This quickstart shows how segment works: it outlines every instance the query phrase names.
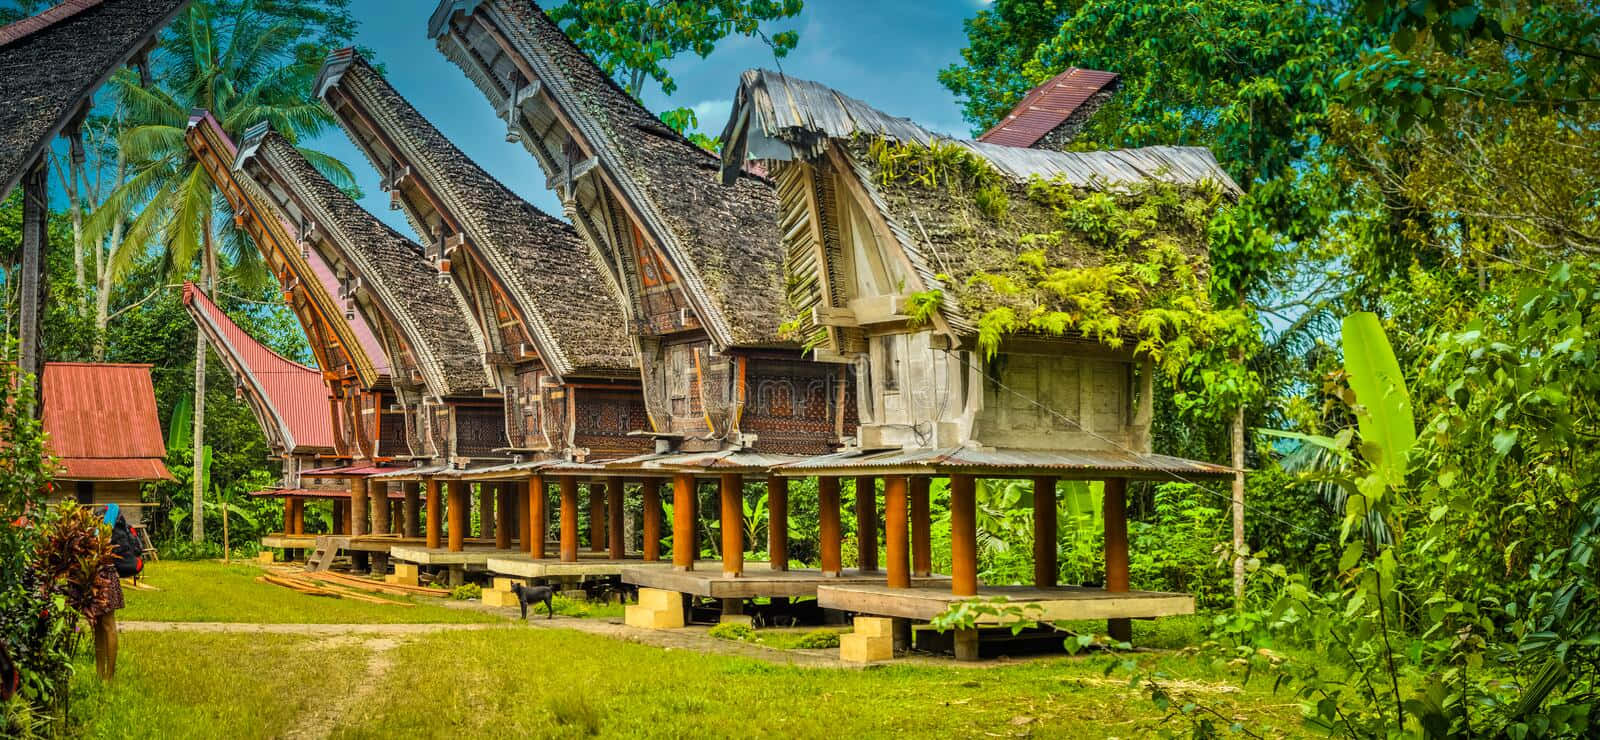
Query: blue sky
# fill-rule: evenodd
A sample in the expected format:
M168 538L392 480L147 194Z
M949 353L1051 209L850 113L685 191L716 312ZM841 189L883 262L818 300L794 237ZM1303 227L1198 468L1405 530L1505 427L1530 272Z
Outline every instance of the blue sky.
M759 39L726 38L709 58L686 55L668 64L679 88L669 100L652 82L644 101L654 111L687 106L695 109L703 130L715 135L724 125L740 72L748 68L781 66L786 73L823 82L896 115L907 116L938 132L966 133L956 99L936 81L936 71L957 60L965 41L961 22L985 5L982 0L808 0L800 17L770 28L800 31L799 46L776 64L769 49ZM530 202L559 217L560 207L548 191L534 159L520 145L504 143L504 126L472 83L426 39L426 21L437 3L433 0L354 0L352 7L361 22L357 42L373 51L398 90L474 160ZM335 129L309 143L349 162L366 197L362 204L403 233L411 233L401 214L388 210L388 200L378 188L378 175L340 130Z

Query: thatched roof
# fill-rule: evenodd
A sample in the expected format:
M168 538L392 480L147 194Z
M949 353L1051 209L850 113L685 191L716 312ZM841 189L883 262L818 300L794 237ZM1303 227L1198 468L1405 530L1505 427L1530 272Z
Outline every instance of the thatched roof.
M385 225L323 176L286 138L262 124L246 133L235 168L241 169L245 161L255 157L272 175L255 177L256 184L265 191L275 183L292 191L295 201L310 212L302 214L331 236L329 241L356 272L386 319L406 339L431 393L438 397L480 395L488 380L461 305L447 285L437 280L438 274L417 244ZM296 219L280 213L285 222L296 223ZM398 368L397 358L391 358L390 368Z
M444 36L462 12L491 24L508 41L518 62L531 70L560 111L595 149L600 168L640 220L649 240L660 245L712 340L721 346L779 344L779 325L788 318L783 278L784 252L776 220L777 200L771 183L749 174L729 179L730 188L716 185L717 158L670 129L623 90L560 30L535 3L525 0L443 0L429 29L434 37ZM475 69L478 63L462 45L441 42L440 49L465 70L497 105L505 94Z
M119 67L129 61L185 6L188 0L70 0L30 17L0 28L0 198L4 198L54 139L77 116L97 88Z
M1102 192L1124 197L1156 184L1197 191L1218 189L1231 196L1240 191L1206 148L1152 147L1128 150L1067 153L957 139L936 134L905 118L894 117L821 84L759 69L743 74L731 117L724 131L723 176L736 176L750 158L775 161L816 160L837 144L922 285L905 290L935 290L947 295L940 311L957 334L972 334L983 311L1012 303L1023 315L1037 296L1026 290L1007 296L973 283L975 277L1005 276L1031 288L1036 280L1019 259L1026 252L1043 249L1046 268L1092 268L1135 255L1088 247L1067 237L1055 244L1036 236L1064 232L1054 205L1042 202L1031 186L1044 180L1073 193ZM927 154L945 174L930 178L908 176L878 157L873 147L907 147ZM1203 275L1206 269L1205 236L1190 220L1174 216L1164 224L1189 256L1192 269ZM963 170L981 170L989 182L986 207L971 183L961 183Z
M621 312L612 289L594 261L588 247L572 228L523 200L466 156L356 53L341 52L331 56L318 80L317 91L325 100L332 89L338 89L381 129L381 134L403 150L412 173L443 199L443 205L463 226L465 234L520 311L546 364L559 376L594 373L615 374L636 370L632 348L622 329ZM357 136L346 121L346 133Z
M927 146L946 141L966 148L1015 181L1025 182L1032 177L1063 178L1068 184L1093 189L1111 189L1119 185L1157 181L1192 187L1208 180L1235 194L1238 187L1204 147L1148 147L1128 150L1068 152L1023 148L959 139L934 133L906 118L894 117L822 84L766 70L748 70L742 75L730 119L723 132L722 170L725 181L738 175L748 157L785 161L820 157L832 141L866 137Z

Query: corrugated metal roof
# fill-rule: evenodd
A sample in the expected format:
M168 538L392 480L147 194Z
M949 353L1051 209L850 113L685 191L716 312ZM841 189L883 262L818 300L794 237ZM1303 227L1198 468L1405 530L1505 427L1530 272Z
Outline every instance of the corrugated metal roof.
M244 376L235 379L248 389L276 424L291 453L334 449L335 440L329 396L330 392L318 370L284 358L252 337L234 322L194 284L185 282L182 301L219 353L227 355L229 367Z
M1115 73L1074 67L1068 69L1028 92L1008 116L977 139L982 142L1015 147L1032 147L1080 110L1092 97L1116 83L1119 76Z
M317 499L335 499L348 500L351 492L347 489L299 489L267 489L250 492L248 496L264 498L286 498L291 497ZM395 500L403 499L404 495L403 489L395 488L386 489L386 497Z
M812 159L822 155L831 140L867 136L926 146L938 141L954 142L993 164L1001 173L1022 183L1035 176L1047 178L1061 177L1076 186L1103 189L1156 179L1182 185L1197 185L1203 181L1215 182L1236 196L1241 190L1204 147L1148 147L1139 149L1069 153L963 140L931 132L908 119L892 116L819 83L765 70L747 70L742 76L729 121L723 132L723 174L725 182L742 170L747 158L778 160Z
M301 471L301 477L320 478L364 478L384 473L394 472L398 468L385 466L361 465L348 465L346 466L334 466Z
M149 480L172 479L163 462L166 453L148 364L57 363L45 363L42 383L44 431L49 435L47 446L64 466L56 478L67 480Z
M961 473L999 475L1057 474L1084 477L1101 474L1120 477L1176 479L1231 477L1235 470L1225 466L1159 454L1141 454L1118 450L1074 450L1058 451L952 447L948 448L879 451L857 450L810 458L781 467L776 472L787 475L813 475L827 472L905 474Z

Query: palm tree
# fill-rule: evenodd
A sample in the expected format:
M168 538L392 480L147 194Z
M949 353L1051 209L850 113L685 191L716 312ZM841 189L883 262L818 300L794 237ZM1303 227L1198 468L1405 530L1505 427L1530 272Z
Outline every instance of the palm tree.
M235 227L230 206L185 144L185 134L191 110L209 110L230 136L238 139L246 128L263 120L292 141L315 134L332 125L332 118L308 93L318 69L317 60L303 52L304 38L315 31L270 4L264 8L252 0L197 0L174 22L154 59L157 83L148 89L139 86L137 77L125 71L113 78L112 87L125 123L118 144L130 174L91 217L85 231L95 239L123 227L122 247L113 257L114 272L123 272L157 243L170 276L188 275L198 268L201 286L210 293L225 268L241 282L258 284L267 277L260 256L245 233ZM196 334L193 428L194 461L201 461L204 447L206 344L203 334ZM337 185L353 189L353 176L342 162L324 153L302 148L302 153ZM204 477L195 470L192 511L203 511ZM203 540L203 516L192 516L192 535L195 542Z

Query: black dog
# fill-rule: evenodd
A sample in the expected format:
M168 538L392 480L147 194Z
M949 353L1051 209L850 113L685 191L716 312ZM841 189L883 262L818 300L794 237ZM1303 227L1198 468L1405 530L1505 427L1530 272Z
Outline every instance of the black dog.
M529 604L543 601L547 609L547 619L553 618L553 603L554 589L548 586L527 586L515 582L512 586L512 591L518 596L522 619L527 620Z

